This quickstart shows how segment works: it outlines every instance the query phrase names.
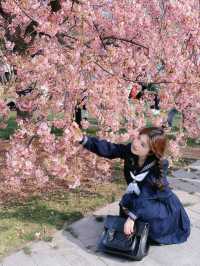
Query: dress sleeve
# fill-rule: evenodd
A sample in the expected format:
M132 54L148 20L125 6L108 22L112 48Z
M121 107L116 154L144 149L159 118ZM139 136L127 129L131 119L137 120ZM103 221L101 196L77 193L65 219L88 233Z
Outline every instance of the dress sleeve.
M120 202L119 203L120 209L120 213L123 215L124 214L129 217L133 220L136 220L138 217L137 209L136 211L133 207L133 202L132 202L133 200L132 195L128 193L129 194L124 194Z
M134 222L138 217L134 211L130 210L122 205L121 202L119 204L122 212L127 216L133 220Z
M86 149L102 157L109 158L107 159L112 159L119 158L124 159L125 157L126 152L128 148L127 145L121 144L117 144L109 142L105 140L99 140L98 138L94 137L84 136L84 137L81 143Z

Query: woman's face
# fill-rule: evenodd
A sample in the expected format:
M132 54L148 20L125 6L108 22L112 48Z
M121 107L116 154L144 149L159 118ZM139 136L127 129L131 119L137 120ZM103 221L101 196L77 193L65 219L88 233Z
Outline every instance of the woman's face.
M137 134L139 135L132 141L131 148L131 152L137 155L142 157L146 157L149 153L150 152L149 137L145 134L140 134L142 135Z

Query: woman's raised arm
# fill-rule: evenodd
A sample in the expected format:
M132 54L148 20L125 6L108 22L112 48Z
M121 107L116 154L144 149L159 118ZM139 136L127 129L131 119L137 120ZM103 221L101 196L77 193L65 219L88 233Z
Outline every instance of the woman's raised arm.
M107 141L103 139L101 140L96 137L84 136L77 124L73 123L72 126L73 133L76 141L77 141L82 144L85 148L94 153L102 157L108 158L109 159L120 158L124 159L126 154L130 148L130 145L118 144L112 143Z

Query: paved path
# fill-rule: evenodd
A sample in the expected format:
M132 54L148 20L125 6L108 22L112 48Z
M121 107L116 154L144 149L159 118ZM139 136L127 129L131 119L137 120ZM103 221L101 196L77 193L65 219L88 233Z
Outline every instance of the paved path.
M118 214L118 202L113 203L74 223L62 231L58 231L55 235L53 240L51 243L39 241L41 242L30 243L29 247L31 252L31 255L26 255L23 250L15 253L5 258L0 262L0 266L82 266L119 266L121 265L126 266L131 265L140 266L200 266L200 249L199 245L200 237L200 193L177 190L175 192L181 200L185 207L190 217L192 225L191 235L188 241L185 243L177 245L161 246L151 246L148 256L140 262L133 262L100 253L97 251L96 244L103 228L103 223L102 218L107 214ZM191 169L198 168L193 172L195 173L200 170L200 165L198 161ZM185 178L185 174L184 176L176 178ZM192 179L192 175L188 178Z
M185 169L180 169L171 173L173 177L168 177L171 186L176 189L186 191L190 193L200 192L200 160L199 160L188 166L187 170Z

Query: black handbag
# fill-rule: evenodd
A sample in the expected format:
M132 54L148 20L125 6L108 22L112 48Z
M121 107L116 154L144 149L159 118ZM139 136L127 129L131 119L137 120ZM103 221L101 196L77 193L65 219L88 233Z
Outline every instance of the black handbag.
M135 221L134 234L128 236L124 234L124 225L127 219L122 217L118 216L107 215L104 226L104 231L101 236L98 247L100 251L108 253L125 257L134 260L138 260L136 261L142 260L143 257L147 255L149 249L149 245L147 240L148 238L149 227L148 223L141 221L137 220Z

